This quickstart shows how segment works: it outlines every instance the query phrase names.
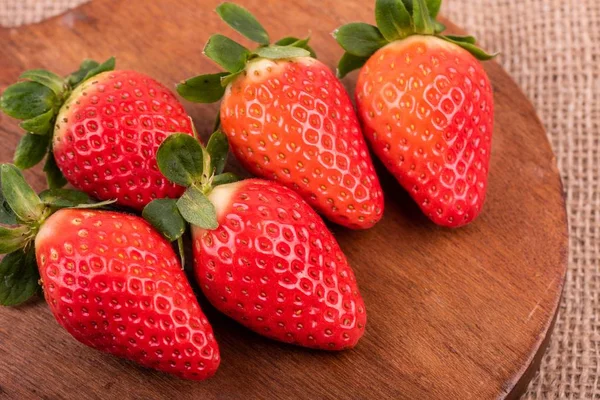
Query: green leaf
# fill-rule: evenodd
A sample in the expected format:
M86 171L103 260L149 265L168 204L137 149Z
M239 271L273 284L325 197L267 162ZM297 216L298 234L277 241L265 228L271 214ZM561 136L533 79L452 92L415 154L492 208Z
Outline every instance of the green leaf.
M413 12L412 16L415 32L421 34L430 35L434 33L435 29L434 22L429 13L425 0L413 0Z
M177 206L182 216L187 222L204 229L216 229L218 225L215 207L201 190L194 186L192 186L187 189L179 200L177 200Z
M339 79L343 78L349 73L357 69L359 69L368 61L369 57L362 57L356 56L346 52L339 61L336 72Z
M409 13L411 16L413 12L413 0L402 0L402 2L406 9Z
M62 98L63 93L66 89L64 81L61 77L49 71L41 69L36 69L32 70L26 71L18 78L24 80L29 80L41 84L45 86L53 91L57 98Z
M27 222L36 222L40 220L44 209L44 206L40 199L33 189L28 185L19 169L13 165L9 164L2 164L0 167L0 173L3 196L16 216L21 220Z
M87 194L77 190L67 189L47 189L39 194L41 201L46 205L55 208L62 208L75 207L84 204L88 204L92 203L92 199Z
M86 74L82 80L82 82L87 80L103 72L111 71L115 69L116 60L115 57L111 57L103 63L92 68L88 70Z
M80 68L76 71L67 76L66 81L69 85L69 86L74 87L78 85L85 77L88 73L88 72L92 70L100 65L96 60L86 59L80 64Z
M167 137L160 146L157 155L157 163L160 170L166 178L175 183L184 186L188 186L201 180L203 171L203 150L201 145L197 139L186 134L180 133L176 133Z
M221 86L225 89L231 83L239 76L243 74L246 71L242 70L238 72L224 76L221 80Z
M498 52L491 54L486 52L482 49L475 45L468 42L462 41L457 41L452 39L448 36L438 36L441 38L449 42L457 45L466 50L479 60L484 61L490 60L497 56L500 53Z
M338 30L334 31L333 36L345 51L356 56L363 57L367 57L371 55L379 49L388 43L377 27L363 23L352 23L341 26Z
M0 98L0 108L3 112L12 117L17 119L26 120L33 118L45 113L53 108L57 100L55 94L47 87L39 83L30 81L24 81L9 86L2 94Z
M426 4L429 12L430 18L435 19L439 13L441 7L442 1L443 0L426 0Z
M40 162L48 152L48 145L51 139L50 135L41 135L26 133L21 139L15 151L13 162L20 169L28 169L34 166Z
M310 52L310 56L314 58L318 58L316 54L312 47L308 45L310 37L304 39L300 39L295 37L285 37L274 43L277 45L282 46L289 46L302 48L307 50Z
M171 242L180 238L186 230L186 223L181 215L177 206L177 200L173 199L156 199L145 206L142 212L143 218L156 228L165 238Z
M41 114L36 117L26 120L20 123L20 127L26 131L30 133L40 135L47 135L52 128L53 119L55 115L55 112L52 108L45 113Z
M268 45L270 41L268 34L264 28L249 11L242 7L233 3L226 2L220 5L216 8L216 11L221 18L232 28L247 38L262 45Z
M21 225L9 226L0 225L0 254L5 254L10 253L24 247L31 233L29 227L25 225Z
M177 238L178 251L180 256L181 268L183 269L185 266L185 250L182 236L178 237L180 238Z
M376 3L375 14L377 26L385 39L390 42L403 39L414 33L410 14L404 5L401 0L377 0Z
M203 51L205 55L229 72L234 73L243 69L250 54L250 51L238 43L220 34L215 34L210 37Z
M23 303L34 295L39 290L39 273L35 257L35 250L32 248L26 252L19 250L5 256L0 263L0 305L7 306L14 306Z
M96 209L107 208L107 206L111 205L117 202L117 200L115 199L110 199L112 200L108 200L86 204L81 204L68 208L81 209Z
M307 50L302 48L286 46L271 45L267 47L262 47L255 50L253 53L261 57L271 59L283 59L299 57L309 57L311 53Z
M16 225L17 221L16 216L6 201L0 189L0 224L11 225ZM1 181L0 184L1 187Z
M206 149L210 156L211 163L210 174L214 173L215 175L219 175L223 172L226 162L229 149L229 145L227 137L220 130L216 130L211 136L207 144Z
M434 21L434 26L435 24L434 31L435 29L435 34L438 34L443 32L446 30L446 26L443 24L437 21Z
M229 172L221 174L215 176L212 182L212 186L215 187L220 185L232 183L236 182L240 180L240 178L234 174L230 172Z
M475 45L476 43L476 38L472 36L461 36L449 35L445 35L446 38L449 39L454 42L458 42L467 43Z
M225 72L223 73L200 75L184 81L178 84L176 89L179 95L189 101L199 103L213 103L221 99L225 93L225 89L221 83L222 78L231 75Z
M61 188L67 184L67 180L66 179L58 167L53 153L49 151L43 170L46 175L47 184L50 189L56 189Z

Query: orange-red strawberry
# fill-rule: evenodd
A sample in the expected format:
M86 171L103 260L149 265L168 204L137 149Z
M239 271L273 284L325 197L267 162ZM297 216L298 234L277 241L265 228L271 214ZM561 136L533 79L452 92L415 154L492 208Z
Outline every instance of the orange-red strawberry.
M355 346L364 332L366 321L366 310L358 289L354 274L338 244L321 219L295 192L274 182L254 179L216 187L208 196L216 208L219 227L211 231L193 226L194 265L196 277L206 297L216 308L257 333L274 339L307 347L330 350L341 350Z
M222 97L220 116L222 130L227 136L233 152L246 169L258 176L277 181L294 190L317 211L333 222L355 229L369 228L381 219L384 207L382 191L350 99L340 82L327 66L312 57L306 41L288 37L271 46L266 32L244 8L226 2L216 9L227 23L262 46L253 52L219 34L211 37L205 49L207 55L226 69L230 74L203 75L183 82L178 88L180 94L189 100L201 102L213 102Z
M136 216L107 211L78 209L62 209L49 216L65 199L59 197L66 191L48 192L40 199L24 182L15 166L2 165L2 188L8 202L20 219L32 217L29 222L9 228L3 225L2 230L25 228L28 232L19 243L20 247L4 258L1 273L3 282L20 277L20 281L0 285L0 299L5 306L23 301L37 285L36 259L46 300L55 318L75 339L92 348L132 360L144 366L173 374L186 379L203 380L216 373L220 360L219 350L212 329L200 308L171 245L143 219ZM11 244L10 235L2 235L0 246ZM35 235L35 248L29 242ZM14 196L16 190L22 196Z
M440 36L438 32L444 28L434 22L439 5L430 11L423 0L409 2L409 10L401 0L378 0L376 6L377 27L364 24L351 24L343 27L334 34L347 53L341 61L338 69L342 75L363 64L356 85L356 101L364 132L373 150L431 220L442 226L459 227L472 221L481 211L485 200L493 129L494 107L492 88L486 73L477 58L486 59L490 57L475 46L473 37ZM369 47L356 40L368 34L371 41Z
M61 186L66 182L58 177L61 172L73 186L101 200L116 199L118 204L140 210L154 198L179 197L184 189L167 181L157 168L155 157L158 146L169 135L175 132L181 132L193 135L192 124L182 105L166 87L146 75L133 71L112 71L114 60L90 70L85 62L82 66L82 70L64 79L46 71L37 70L24 73L21 78L26 80L7 88L0 102L0 106L8 115L25 120L21 125L28 131L33 127L37 132L25 134L15 156L15 164L22 168L31 167L42 159L49 141L53 154L49 154L45 168L51 188ZM22 95L24 91L30 97L35 96L43 98L45 103L37 110L25 113Z
M200 286L209 301L218 309L258 333L274 339L318 349L338 350L353 347L363 334L366 321L366 311L352 271L338 244L320 217L296 192L275 182L255 179L232 183L230 174L213 175L213 170L219 173L220 168L213 168L215 159L222 159L227 150L227 140L222 133L215 133L205 149L195 140L185 135L174 135L166 139L158 151L157 158L162 172L171 180L189 186L183 196L175 203L171 200L155 200L144 209L144 215L167 237L173 240L181 235L183 219L192 225L194 268ZM203 166L179 161L202 159Z

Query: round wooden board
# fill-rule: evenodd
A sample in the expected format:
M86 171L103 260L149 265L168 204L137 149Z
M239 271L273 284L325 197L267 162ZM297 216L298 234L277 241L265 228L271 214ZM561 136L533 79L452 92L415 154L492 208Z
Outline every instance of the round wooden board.
M386 197L385 217L375 228L364 232L331 227L355 270L368 310L367 332L356 349L339 353L310 351L261 338L216 312L202 297L200 301L214 327L222 352L222 364L215 378L205 382L186 382L83 347L60 328L41 299L20 308L0 310L0 394L10 398L27 398L236 399L242 398L465 399L516 398L522 393L538 365L549 338L561 294L566 270L567 226L562 187L552 151L533 108L507 74L493 61L485 65L495 88L496 118L488 197L483 214L470 226L457 230L440 229L429 222L391 176L378 165ZM22 70L42 67L66 75L85 57L103 60L115 54L120 68L140 70L169 85L196 74L218 70L200 53L211 32L232 33L213 11L219 0L96 1L42 24L0 31L0 91L16 79ZM350 21L373 21L372 1L248 0L240 2L257 14L274 37L312 33L312 43L322 61L333 67L342 52L329 34L335 28ZM0 120L0 162L9 162L20 133L16 121L2 116ZM209 134L217 107L185 104L204 138ZM26 174L39 190L45 184L39 167ZM352 92L356 74L343 81ZM232 158L231 170L241 171Z

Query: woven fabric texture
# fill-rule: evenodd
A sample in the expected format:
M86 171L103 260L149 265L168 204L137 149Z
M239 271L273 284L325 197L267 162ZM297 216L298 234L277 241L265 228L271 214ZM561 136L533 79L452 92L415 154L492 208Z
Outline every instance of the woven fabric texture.
M34 23L59 14L67 10L75 7L90 0L0 0L0 26L9 27L14 27L26 24Z
M534 104L545 126L556 154L566 193L570 235L569 267L563 301L549 348L543 360L540 372L532 382L524 399L600 399L600 101L600 0L446 0L444 11L445 15L477 36L485 49L503 51L498 60L515 79ZM0 0L0 25L13 26L36 22L83 3L88 0Z

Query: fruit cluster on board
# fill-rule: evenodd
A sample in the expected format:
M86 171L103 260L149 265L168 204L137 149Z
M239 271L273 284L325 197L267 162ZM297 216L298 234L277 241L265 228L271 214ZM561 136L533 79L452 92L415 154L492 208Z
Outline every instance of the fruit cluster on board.
M226 71L182 80L176 91L188 101L203 103L221 102L216 131L205 145L200 142L190 118L172 91L140 72L116 70L113 57L102 64L86 59L77 71L64 78L45 70L28 70L0 96L0 110L19 121L25 132L15 152L14 163L0 165L0 253L7 254L0 264L0 304L8 306L23 303L41 289L56 320L80 343L186 379L204 380L215 373L221 360L217 341L182 268L184 261L183 234L189 229L192 237L194 277L209 302L217 309L257 333L273 339L315 349L340 350L355 347L366 329L366 309L351 266L321 217L352 229L370 229L384 216L383 193L366 143L435 224L455 228L473 221L481 211L485 198L493 128L493 92L488 78L479 61L493 57L475 46L475 38L442 35L445 27L435 20L442 0L376 0L376 26L358 22L342 26L333 35L345 51L335 74L317 58L307 39L288 37L272 42L264 28L246 9L231 3L221 3L216 12L231 27L258 45L251 50L220 34L211 36L203 52ZM21 172L43 161L49 189L37 194L26 182ZM240 163L257 178L240 181L234 174L224 171L230 146ZM339 78L360 67L356 90L356 111Z

